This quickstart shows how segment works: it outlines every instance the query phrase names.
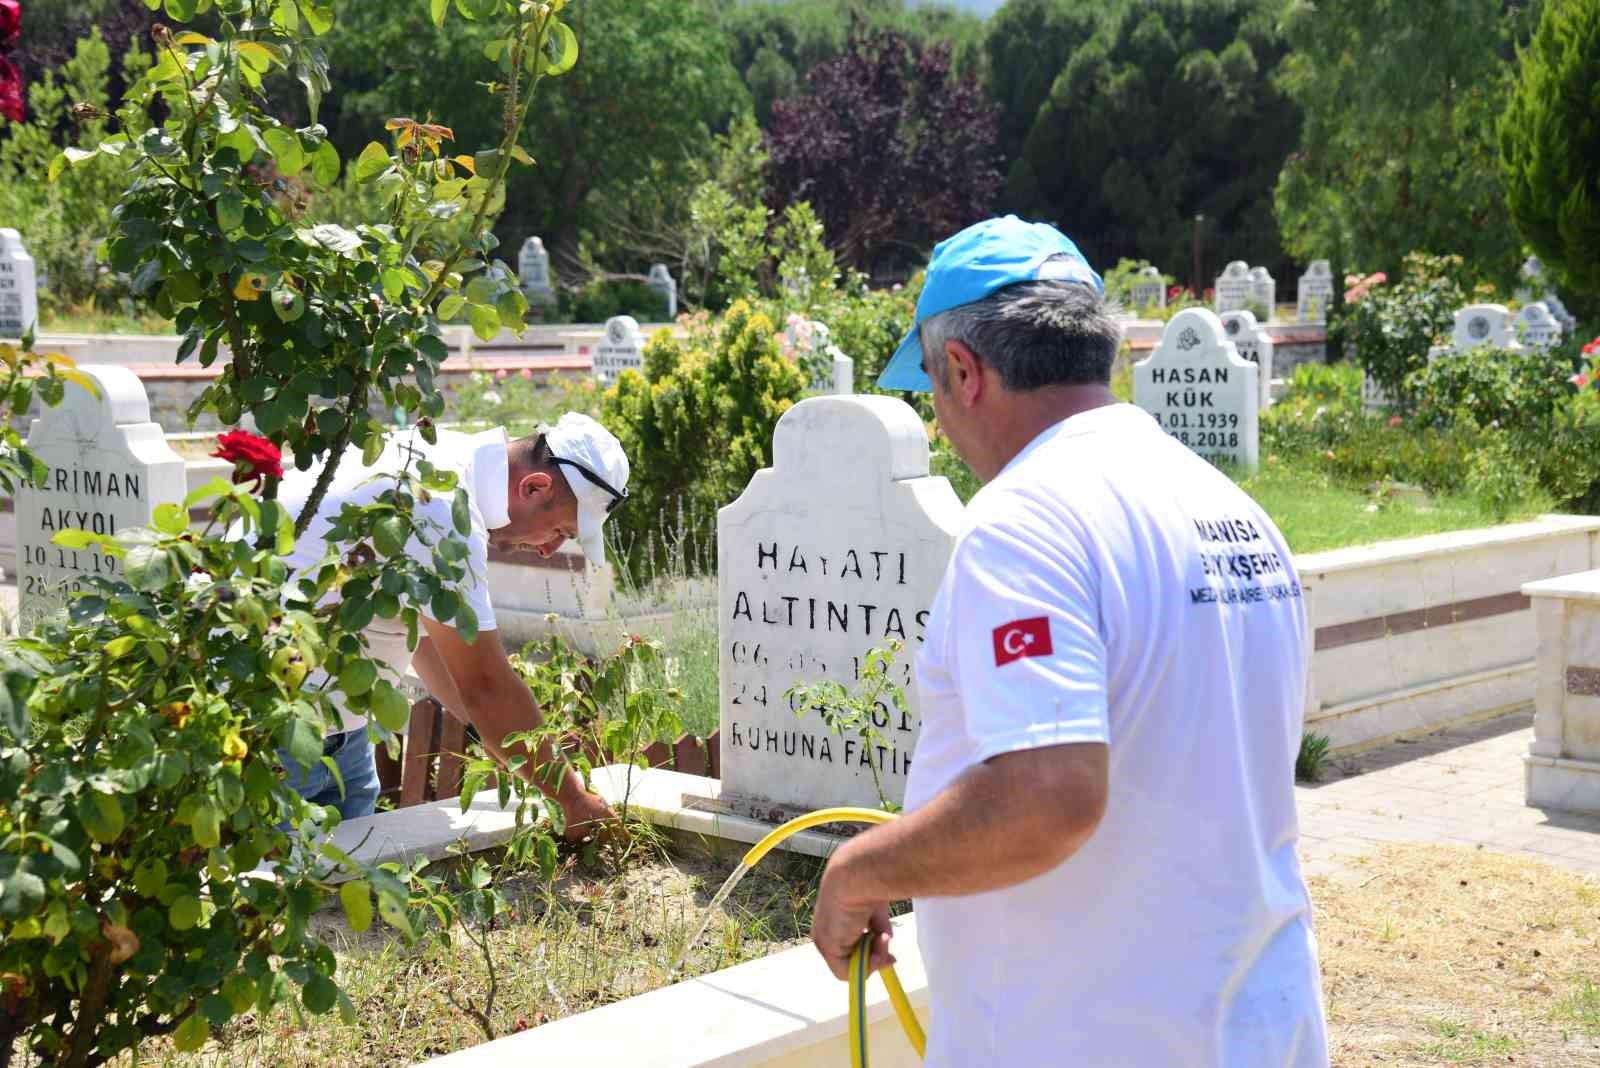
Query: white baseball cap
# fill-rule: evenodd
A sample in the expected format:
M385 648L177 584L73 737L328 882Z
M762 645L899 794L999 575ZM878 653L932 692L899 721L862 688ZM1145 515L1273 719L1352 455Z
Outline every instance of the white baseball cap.
M595 419L580 413L568 412L552 427L545 428L544 435L552 460L561 466L577 501L578 541L586 557L598 567L606 564L602 527L607 516L627 499L627 483L630 471L628 460L618 439Z

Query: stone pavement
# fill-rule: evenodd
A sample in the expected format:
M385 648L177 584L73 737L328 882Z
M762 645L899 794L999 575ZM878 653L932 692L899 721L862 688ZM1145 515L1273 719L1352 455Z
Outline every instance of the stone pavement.
M1531 808L1524 803L1524 756L1532 738L1532 709L1467 726L1442 730L1413 741L1395 743L1346 758L1335 758L1324 769L1321 783L1296 786L1301 832L1300 854L1305 874L1347 875L1351 870L1342 860L1367 852L1384 841L1413 841L1475 846L1497 853L1522 856L1585 873L1600 875L1600 817Z

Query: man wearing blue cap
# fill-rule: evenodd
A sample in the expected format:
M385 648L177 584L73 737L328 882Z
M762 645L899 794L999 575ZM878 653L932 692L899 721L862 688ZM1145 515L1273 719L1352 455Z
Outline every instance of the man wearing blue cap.
M985 486L971 501L916 660L922 722L902 818L854 838L835 853L823 877L813 920L813 942L839 978L864 931L872 936L872 966L891 961L888 902L911 898L930 990L928 1066L1083 1065L1309 1068L1329 1063L1309 896L1297 862L1293 775L1305 698L1307 619L1287 546L1269 518L1232 482L1108 388L1121 330L1104 302L1102 282L1071 241L1052 227L1006 216L973 226L936 246L912 328L878 382L887 389L931 390L940 428Z

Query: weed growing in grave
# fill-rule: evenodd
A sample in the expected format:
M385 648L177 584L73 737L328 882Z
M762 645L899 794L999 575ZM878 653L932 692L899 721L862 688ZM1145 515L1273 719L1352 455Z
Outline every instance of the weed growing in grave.
M1306 733L1302 738L1295 766L1296 780L1308 782L1318 782L1330 745L1330 739L1325 735L1315 731Z
M903 642L892 638L887 647L871 649L858 663L856 691L852 692L836 681L828 680L812 683L795 683L785 692L797 717L803 719L808 712L815 711L831 731L841 737L856 735L869 750L892 748L892 743L880 732L888 727L893 715L910 716L904 690L911 682L909 661L898 664L903 682L896 682L893 675L897 659L903 650ZM898 812L901 806L889 800L884 791L878 765L869 759L868 764L881 807L888 812Z

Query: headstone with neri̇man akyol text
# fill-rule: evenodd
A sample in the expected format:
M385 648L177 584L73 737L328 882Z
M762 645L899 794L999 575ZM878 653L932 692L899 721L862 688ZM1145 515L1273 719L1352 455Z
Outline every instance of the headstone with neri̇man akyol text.
M721 803L739 814L775 820L823 806L880 804L879 787L890 801L901 803L920 724L912 661L925 636L928 616L962 521L963 507L946 478L930 476L927 431L912 407L890 396L850 396L806 398L783 415L774 431L772 467L758 471L739 498L718 511L718 558L721 719ZM905 647L890 667L890 681L906 690L907 712L881 700L872 715L873 736L833 731L815 709L795 708L787 692L793 684L833 680L857 692L865 657L896 639Z
M186 491L185 463L167 442L160 425L151 420L147 395L136 374L123 366L84 365L77 369L97 386L98 397L76 382L67 383L62 401L33 420L25 447L46 466L43 480L20 485L16 497L19 620L22 631L64 603L69 593L90 591L94 577L115 581L124 578L124 561L95 547L71 548L55 542L61 531L79 530L110 537L150 523L159 504L183 502Z

